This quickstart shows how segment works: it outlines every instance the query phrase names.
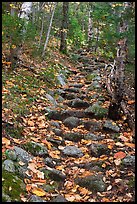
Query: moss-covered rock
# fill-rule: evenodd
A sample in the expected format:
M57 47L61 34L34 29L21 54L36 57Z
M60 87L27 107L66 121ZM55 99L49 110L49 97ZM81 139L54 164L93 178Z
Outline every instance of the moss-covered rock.
M2 185L2 201L5 202L21 202L20 198L20 194L22 193L24 194L26 193L25 189L25 185L23 181L18 177L14 174L3 170L2 175L2 180L3 178Z
M48 155L48 151L46 147L38 143L32 141L30 142L29 142L25 144L23 144L23 148L27 151L29 151L32 155L37 156L43 156L43 157Z
M97 78L97 74L95 73L90 73L92 74L88 74L86 77L86 78L88 81L92 81L96 76Z
M88 115L93 115L100 119L101 118L105 117L106 115L107 117L108 109L104 108L97 103L94 104L86 109L85 108L85 113Z

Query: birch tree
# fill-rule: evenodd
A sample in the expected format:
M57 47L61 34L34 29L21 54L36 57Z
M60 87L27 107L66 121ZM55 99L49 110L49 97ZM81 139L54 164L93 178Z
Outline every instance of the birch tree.
M52 12L50 21L48 31L46 36L46 40L44 46L43 53L42 54L42 58L44 56L45 52L48 42L49 38L52 25L52 23L54 15L55 9L57 5L57 2L55 2L54 5Z

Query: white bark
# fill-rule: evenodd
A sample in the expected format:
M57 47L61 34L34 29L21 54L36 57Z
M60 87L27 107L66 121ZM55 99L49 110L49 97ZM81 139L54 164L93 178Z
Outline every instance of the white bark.
M44 46L43 53L42 54L42 58L44 56L45 52L48 42L50 34L52 23L54 15L55 9L57 5L57 2L55 2L54 6L51 17L49 26L47 34L46 39Z
M23 19L26 19L28 21L29 20L29 16L32 11L32 3L34 2L23 2L23 5L22 3L20 14L18 16Z

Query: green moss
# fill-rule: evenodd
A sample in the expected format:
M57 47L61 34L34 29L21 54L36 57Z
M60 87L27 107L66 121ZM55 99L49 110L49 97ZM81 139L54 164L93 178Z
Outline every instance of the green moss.
M10 135L11 137L16 138L21 138L22 136L23 127L18 127L14 128L16 127L11 127L7 124L5 127L6 133Z
M96 76L97 78L97 74L93 73L92 74L88 74L86 77L86 78L88 81L92 81Z
M129 180L128 184L129 188L135 188L135 177L133 177Z
M20 199L20 195L21 193L25 194L26 193L25 189L25 185L22 180L15 175L15 174L5 171L3 171L2 174L3 181L2 182L2 192L3 196L2 200L6 202L11 201L9 200L18 202L22 201Z
M27 151L34 155L36 155L40 150L41 152L41 147L37 145L34 144L36 143L29 142L27 143L22 145L23 148Z

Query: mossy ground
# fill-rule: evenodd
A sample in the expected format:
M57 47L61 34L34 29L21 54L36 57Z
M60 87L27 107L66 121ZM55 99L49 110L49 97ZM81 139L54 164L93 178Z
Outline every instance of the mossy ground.
M22 201L20 199L20 194L24 194L26 193L25 189L25 185L22 180L15 175L15 174L7 172L8 171L3 171L2 174L2 180L3 178L2 185L2 193L8 196L4 196L3 198L3 202L9 202L6 199L6 197L11 199L12 202L18 202Z

